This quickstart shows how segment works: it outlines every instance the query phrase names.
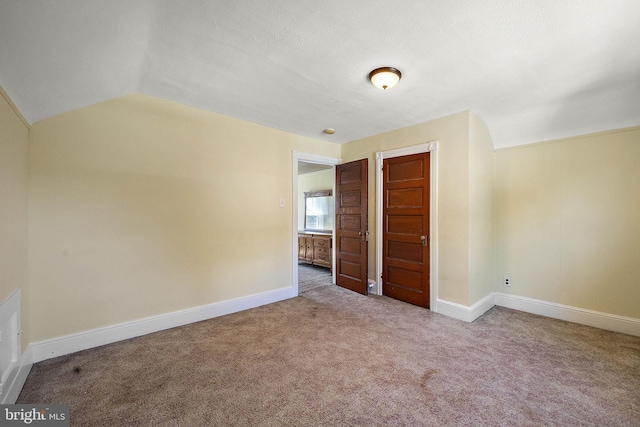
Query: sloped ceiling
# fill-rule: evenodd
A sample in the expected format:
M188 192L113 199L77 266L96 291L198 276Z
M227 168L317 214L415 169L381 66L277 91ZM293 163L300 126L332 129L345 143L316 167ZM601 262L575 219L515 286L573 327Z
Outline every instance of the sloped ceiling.
M29 122L130 93L142 93L221 113L295 133L342 143L470 109L484 119L498 148L617 128L640 125L640 8L637 0L401 0L395 3L381 0L246 0L242 1L180 0L0 0L0 83ZM399 85L385 92L372 86L366 77L373 68L390 65L404 73ZM337 129L331 136L320 133L326 126Z

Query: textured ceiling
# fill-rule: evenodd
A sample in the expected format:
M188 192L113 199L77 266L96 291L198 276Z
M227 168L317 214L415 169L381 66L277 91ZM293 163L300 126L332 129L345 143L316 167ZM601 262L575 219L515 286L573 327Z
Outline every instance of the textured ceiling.
M497 148L640 124L640 8L637 0L401 0L394 3L378 0L247 0L243 1L179 0L0 0L0 83L29 122L130 93L142 93L229 115L295 133L342 143L470 109L485 120ZM370 70L386 64L400 69L404 75L398 86L387 91L378 90L366 80ZM331 137L320 133L326 126L337 129Z
M323 164L311 163L300 161L298 163L298 175L301 175L328 169L331 169L333 166Z

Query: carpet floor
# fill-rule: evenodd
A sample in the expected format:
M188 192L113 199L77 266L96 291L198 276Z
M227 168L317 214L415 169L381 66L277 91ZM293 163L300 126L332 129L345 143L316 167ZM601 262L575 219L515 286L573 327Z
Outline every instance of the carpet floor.
M298 277L299 295L322 286L332 285L332 274L330 269L323 267L315 266L302 263L298 265Z
M34 365L17 403L69 403L72 426L615 426L640 426L640 338L496 307L474 322L466 323L382 296L362 296L335 286L321 286L293 299L44 361Z

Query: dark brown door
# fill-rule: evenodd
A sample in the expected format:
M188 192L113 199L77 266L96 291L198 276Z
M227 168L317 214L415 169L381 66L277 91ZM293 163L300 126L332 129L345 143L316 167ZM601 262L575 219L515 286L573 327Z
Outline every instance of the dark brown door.
M383 161L383 273L383 294L390 297L427 308L430 302L429 287L430 274L429 255L429 176L429 152L413 155L387 159Z
M367 295L368 291L367 277L368 265L368 248L367 243L368 237L367 224L368 220L367 211L367 191L368 164L367 159L356 161L336 166L336 194L335 198L336 220L336 284L343 287L362 294Z

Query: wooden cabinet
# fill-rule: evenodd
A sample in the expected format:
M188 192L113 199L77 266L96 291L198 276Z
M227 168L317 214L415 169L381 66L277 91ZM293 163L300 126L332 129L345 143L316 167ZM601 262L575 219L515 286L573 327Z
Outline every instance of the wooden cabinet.
M300 262L304 262L315 265L331 268L332 266L332 236L326 234L304 233L299 233L298 240L298 258Z
M299 261L305 261L303 262L313 263L313 242L312 237L307 235L299 234L298 240L299 244L299 250L298 255Z
M320 236L314 235L312 239L313 245L313 264L331 268L332 264L331 242L332 240L331 236Z

